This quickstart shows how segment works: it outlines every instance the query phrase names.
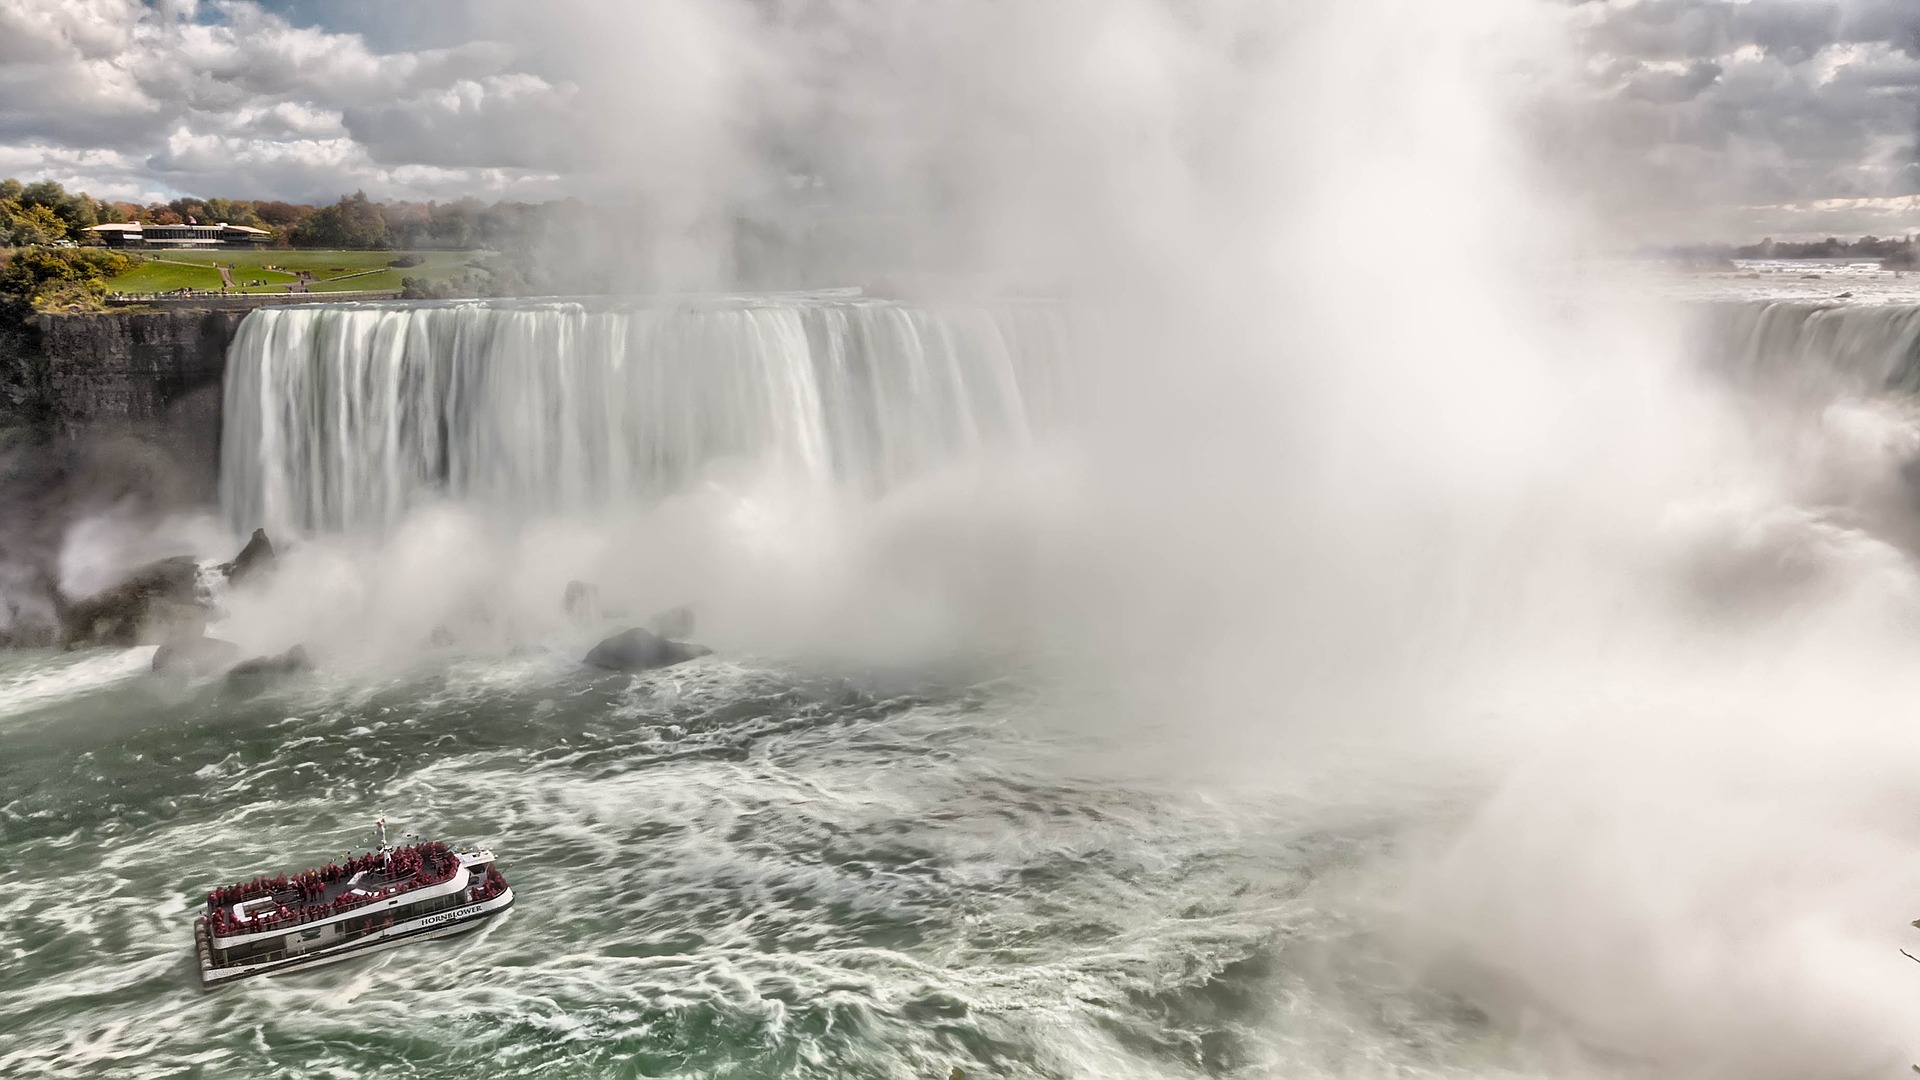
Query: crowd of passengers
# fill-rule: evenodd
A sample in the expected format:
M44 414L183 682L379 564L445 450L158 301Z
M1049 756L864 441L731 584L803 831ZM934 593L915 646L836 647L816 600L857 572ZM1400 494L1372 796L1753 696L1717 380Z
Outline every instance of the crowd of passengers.
M469 899L474 902L485 901L498 895L506 889L508 883L496 867L489 866L483 879L469 889Z
M209 921L214 935L223 936L236 931L250 932L334 915L398 893L446 881L458 870L459 862L452 850L442 843L430 841L384 853L372 853L291 876L261 877L250 883L222 887L208 893ZM388 883L359 895L346 893L333 900L321 902L328 886L363 872L378 872ZM233 915L233 906L264 897L276 898L275 908L242 922ZM281 897L290 892L298 894L292 907Z

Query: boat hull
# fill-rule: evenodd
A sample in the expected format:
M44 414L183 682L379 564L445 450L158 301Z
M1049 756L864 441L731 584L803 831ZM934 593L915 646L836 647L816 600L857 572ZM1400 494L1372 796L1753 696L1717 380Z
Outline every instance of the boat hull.
M244 964L214 965L206 919L196 920L195 929L197 959L203 990L209 991L243 979L259 976L274 976L304 971L414 943L448 937L475 930L505 914L514 905L514 892L510 887L498 896L468 907L406 921L325 949Z

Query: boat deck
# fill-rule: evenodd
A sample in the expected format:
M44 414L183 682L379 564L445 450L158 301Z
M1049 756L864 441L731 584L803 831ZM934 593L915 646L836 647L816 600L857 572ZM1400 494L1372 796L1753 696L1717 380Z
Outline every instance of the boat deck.
M342 864L329 864L292 875L283 875L216 890L208 896L208 910L220 935L244 934L285 926L342 913L374 899L393 896L450 880L461 868L461 858L445 845L429 842L353 858Z
M427 884L417 872L390 874L383 871L360 871L347 879L318 882L315 890L309 894L292 888L273 894L273 899L290 908L326 908L343 897L380 895L393 886L407 884Z

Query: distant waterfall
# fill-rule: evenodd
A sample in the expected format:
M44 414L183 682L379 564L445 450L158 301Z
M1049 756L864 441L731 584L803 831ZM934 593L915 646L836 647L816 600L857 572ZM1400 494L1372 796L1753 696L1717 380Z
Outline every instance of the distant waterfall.
M1857 305L1783 302L1713 303L1706 308L1703 347L1712 366L1737 383L1782 392L1815 404L1838 397L1920 393L1920 304Z
M773 470L794 483L875 492L982 447L1021 444L1055 407L1068 330L1057 310L1047 305L930 308L830 295L597 308L576 301L309 306L261 309L247 316L230 351L225 387L221 490L224 513L237 529L263 525L305 531L380 528L426 500L450 498L522 513L600 508L659 498L716 467Z

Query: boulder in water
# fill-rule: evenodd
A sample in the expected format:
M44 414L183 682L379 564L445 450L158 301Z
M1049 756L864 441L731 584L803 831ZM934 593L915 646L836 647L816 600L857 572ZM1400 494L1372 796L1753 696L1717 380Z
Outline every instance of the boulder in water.
M49 581L48 590L60 627L60 646L70 649L88 645L129 646L167 640L186 632L197 637L204 627L205 611L197 595L198 564L191 556L179 556L143 566L118 584L79 601L70 601Z
M152 659L152 670L155 674L168 675L207 676L235 666L241 653L240 646L218 638L202 637L176 639L160 646Z
M445 624L437 624L430 633L428 641L429 647L436 648L443 648L452 646L455 642L452 632Z
M275 551L263 528L256 528L248 542L232 562L222 565L233 585L239 585L246 579L271 571L275 562Z
M312 670L313 664L309 655L302 645L295 645L285 652L276 656L256 657L235 665L227 674L228 683L294 674Z
M584 664L608 670L635 672L664 668L710 654L711 650L701 645L667 640L641 628L630 628L607 638L596 645L584 659Z

